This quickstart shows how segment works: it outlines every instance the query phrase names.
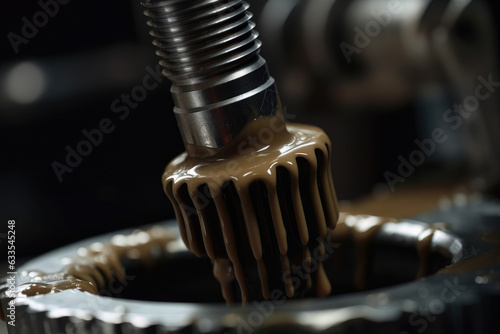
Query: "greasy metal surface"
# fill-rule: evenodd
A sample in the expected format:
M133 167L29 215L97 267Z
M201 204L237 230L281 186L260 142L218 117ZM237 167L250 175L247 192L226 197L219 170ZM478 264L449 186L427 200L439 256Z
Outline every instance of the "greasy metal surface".
M21 300L18 304L18 333L53 333L66 332L69 327L99 333L114 333L120 330L126 333L346 333L361 333L368 331L431 333L444 331L459 333L465 332L488 333L498 331L500 325L494 321L492 309L500 303L500 262L495 265L463 274L433 274L421 280L381 288L369 291L346 294L320 299L308 299L300 301L290 301L280 305L270 302L257 303L245 308L217 303L206 304L186 303L160 303L112 298L71 291ZM456 260L478 255L499 246L483 238L485 233L494 231L500 227L500 206L498 202L483 202L427 214L416 217L423 222L449 222L449 230L433 248L435 253L444 250L450 251ZM422 227L421 223L409 220L399 227L389 224L380 231L375 240L378 249L409 245L415 242L412 232ZM94 242L108 239L111 235L105 235L60 249L40 257L26 264L22 269L27 270L43 268L47 271L56 270L59 265L57 259L73 254L78 247ZM185 261L192 261L193 257L185 251L179 242L179 249L173 252L173 257L180 257ZM393 263L394 274L404 262L404 258L399 264ZM165 222L174 229L175 221ZM385 272L387 278L392 272Z

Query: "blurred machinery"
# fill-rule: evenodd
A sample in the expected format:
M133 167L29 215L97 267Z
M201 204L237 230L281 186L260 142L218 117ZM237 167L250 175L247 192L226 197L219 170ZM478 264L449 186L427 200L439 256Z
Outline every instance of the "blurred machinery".
M433 129L444 128L447 137L404 182L397 182L395 188L423 180L453 181L466 175L495 177L498 156L495 105L499 95L494 92L467 118L455 114L454 103L462 104L480 82L478 76L497 82L495 56L497 27L491 13L499 5L492 1L431 1L403 0L395 2L371 1L347 1L249 0L264 46L262 51L278 84L288 121L314 124L326 129L334 144L333 176L339 200L352 200L369 194L377 184L387 191L385 172L397 174L401 156L406 159L418 148L414 140L432 138ZM36 242L42 251L97 233L173 217L158 181L165 164L183 149L174 118L165 103L174 103L159 89L147 91L147 97L128 108L129 113L113 112L112 105L118 98L119 108L128 107L123 99L138 91L145 77L158 70L140 5L134 1L124 4L116 0L101 6L98 14L90 3L70 3L60 6L59 12L15 53L7 38L0 68L0 139L7 144L1 148L6 162L0 166L0 213L7 219L14 216L23 222L21 254L32 255L29 244ZM61 183L51 164L66 160L68 146L74 149L85 137L82 130L92 131L105 118L111 119L116 127L71 173L65 172ZM43 9L36 3L21 1L7 7L9 14L1 23L3 32L21 34L24 23ZM95 24L85 28L75 17L92 16ZM453 118L452 123L442 119L445 115Z
M497 30L491 8L497 3L478 0L402 0L398 1L360 0L252 0L252 9L264 46L262 52L279 87L288 120L318 124L332 137L334 156L334 177L339 199L353 199L369 194L378 182L385 191L391 185L386 172L402 177L391 184L397 188L412 183L452 182L475 179L480 190L492 190L498 179L500 143L498 107ZM146 71L119 77L139 58L144 67L157 61L141 58L140 51L117 67L111 84L99 81L101 95L92 90L92 85L66 83L70 88L81 87L77 104L67 91L59 102L23 106L8 104L3 90L2 110L58 109L60 114L11 122L15 117L2 118L2 127L16 144L7 150L13 157L22 148L30 147L27 157L16 156L14 167L36 160L37 167L28 174L27 169L4 167L2 176L8 186L0 194L18 201L10 210L23 211L26 230L33 225L38 236L28 240L52 248L62 240L46 239L48 225L66 237L64 243L83 236L158 220L165 215L166 205L159 183L160 172L166 162L182 149L172 118L146 112L165 102L155 92L134 110L136 124L149 124L135 131L133 125L123 125L63 183L59 184L50 167L52 161L64 158L66 143L77 143L81 138L81 130L93 126L102 118L111 115L110 103L142 81ZM416 262L414 243L419 237L414 233L434 222L445 221L451 224L444 240L453 240L445 247L436 240L432 254L453 253L451 263L475 254L493 254L493 260L485 264L486 272L447 276L431 275L427 280L389 287L383 274L380 279L384 294L347 294L337 299L293 304L277 313L283 323L268 322L258 333L356 332L371 330L421 332L411 321L425 319L431 333L447 329L486 333L499 331L490 310L498 306L498 240L492 232L498 227L498 200L482 201L482 197L453 196L437 211L415 216L421 202L433 196L431 205L423 211L439 208L439 196L432 190L412 200L390 202L380 211L413 208L397 218L412 216L416 219L405 222L403 231L384 230L376 238L376 248L373 254L384 261L371 261L374 278L385 265L400 274L389 255L401 255L398 263L413 266ZM116 299L105 306L95 302L98 298L69 303L66 294L48 296L39 302L28 301L20 311L30 315L31 326L43 325L53 331L63 331L69 323L88 331L93 330L132 332L218 332L239 330L238 315L247 320L252 311L208 306L155 304L159 309L146 309L152 305L130 301L131 310L122 309ZM431 303L442 299L444 277L460 286L467 285L459 302L447 303L440 314L428 310ZM48 268L60 264L60 258L76 252L83 242L33 260L27 266L42 264ZM1 72L4 83L14 70L38 74L50 66L19 66L17 60L9 60ZM114 46L111 54L96 52L96 64L110 55L131 54L144 46L134 43L120 50ZM173 261L180 258L186 266L197 261L174 247ZM77 73L74 64L81 60L87 64L88 57L69 57L68 73ZM62 132L67 135L49 139L38 135L47 131ZM198 283L175 277L173 284L197 287ZM77 308L90 302L98 306L89 312ZM60 82L53 80L49 92L60 92ZM146 283L138 279L135 292L142 294ZM70 230L68 221L77 229L76 235L63 234ZM105 235L85 242L103 241L111 235ZM159 152L165 157L150 160L152 155ZM414 278L406 278L389 283L404 283ZM76 112L77 120L67 115L68 111ZM404 159L407 173L400 175ZM70 312L58 314L61 305ZM188 272L189 277L196 278L199 272ZM154 140L145 139L155 132ZM494 237L484 239L485 232ZM43 139L38 147L36 138Z
M432 130L442 128L448 140L436 146L436 151L425 155L426 166L437 165L448 173L459 165L467 171L461 175L487 177L489 183L498 181L500 142L497 129L500 123L498 112L498 95L494 94L497 77L497 36L490 6L482 1L441 1L431 0L371 1L353 0L304 1L270 0L262 4L258 21L264 45L263 52L276 78L290 114L294 115L307 108L317 115L315 120L332 134L336 153L343 157L335 162L334 172L348 177L340 186L342 190L349 184L356 186L353 176L352 167L361 175L368 165L382 176L384 170L397 170L389 159L388 154L398 163L394 148L405 157L418 148L413 141L432 137ZM491 82L481 91L476 88L486 81ZM379 131L386 131L387 135L381 135ZM362 164L358 171L354 166Z

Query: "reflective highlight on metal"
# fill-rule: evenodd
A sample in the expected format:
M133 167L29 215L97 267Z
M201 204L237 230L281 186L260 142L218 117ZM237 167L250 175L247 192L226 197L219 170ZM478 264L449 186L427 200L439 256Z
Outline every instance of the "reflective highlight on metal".
M142 4L148 9L144 12L150 19L147 24L153 28L151 33L156 39L154 43L159 49L156 53L163 58L159 63L166 68L162 71L172 82L171 90L175 104L174 112L188 153L192 156L198 156L200 151L194 148L205 148L209 150L217 150L228 143L251 121L262 116L277 115L281 117L281 106L274 80L269 74L265 60L259 56L261 42L257 39L258 33L253 30L255 24L250 21L252 14L246 11L250 5L240 0L225 1L213 0L181 1L177 0L158 1L150 0Z
M18 302L18 333L58 333L78 329L77 333L243 333L250 331L257 334L270 333L325 333L404 332L413 333L425 328L425 332L459 332L490 333L498 332L500 324L491 317L500 300L500 262L492 266L457 274L438 273L416 281L388 286L372 290L319 299L303 300L271 305L269 301L253 304L245 308L238 306L226 306L221 303L203 304L138 301L99 296L73 291L26 298ZM419 220L430 222L445 221L450 222L449 229L438 232L432 242L431 253L436 254L447 254L458 264L494 249L493 238L500 212L495 202L484 202L450 210L431 213L420 216ZM375 235L373 252L373 268L387 268L384 272L372 272L374 279L386 280L402 274L415 264L415 260L409 255L417 242L416 237L429 225L413 220L404 220L398 224L386 223ZM112 237L115 233L88 239L41 256L24 265L20 270L30 270L34 268L44 268L57 271L62 258L77 252L78 248L97 242L104 242ZM178 259L187 264L202 262L183 247L179 237L178 247L171 250L169 261ZM174 221L161 223L174 233L178 233ZM486 232L492 237L483 240ZM124 235L129 231L118 231Z

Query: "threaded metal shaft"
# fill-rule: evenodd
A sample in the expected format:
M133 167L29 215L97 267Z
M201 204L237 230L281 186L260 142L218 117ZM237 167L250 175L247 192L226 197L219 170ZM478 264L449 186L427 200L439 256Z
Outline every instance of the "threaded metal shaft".
M232 140L247 124L258 117L274 115L282 117L279 99L273 78L269 75L265 61L259 55L261 43L257 38L259 34L254 30L255 24L250 21L252 15L247 10L250 5L240 0L149 0L142 4L148 9L144 12L150 19L147 24L153 28L151 34L157 39L153 42L159 49L156 53L163 58L159 63L166 68L162 71L172 82L172 92L175 104L174 109L187 151L195 156L212 154Z
M256 57L261 44L257 39L258 34L252 30L255 25L250 20L251 14L245 11L250 7L245 3L239 0L224 2L212 0L198 1L185 1L165 1L145 4L148 8L146 14L152 19L147 23L154 28L152 35L157 38L154 44L161 49L156 53L166 59L160 62L166 68L165 73L171 81L177 84L181 84L225 74L232 68L241 66Z

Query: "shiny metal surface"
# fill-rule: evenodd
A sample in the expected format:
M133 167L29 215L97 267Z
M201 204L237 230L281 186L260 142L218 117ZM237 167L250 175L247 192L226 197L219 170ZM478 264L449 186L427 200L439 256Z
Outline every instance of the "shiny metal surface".
M308 299L297 301L289 301L283 304L266 301L250 305L244 308L216 303L203 304L195 303L155 302L144 300L133 300L92 295L75 291L70 291L20 300L18 304L19 326L18 333L292 333L362 333L369 331L420 333L456 332L493 333L499 329L499 325L491 316L491 310L498 306L500 301L500 262L491 267L454 275L433 274L423 279L378 288L374 290L333 296L321 299ZM389 280L415 261L406 250L411 250L416 245L416 236L429 225L421 222L450 221L449 230L441 231L432 244L432 254L449 253L455 262L491 250L492 244L482 240L481 236L498 228L500 213L498 202L483 202L422 215L418 220L405 220L399 224L387 224L377 234L375 240L373 268L380 268L384 261L391 264L386 271L380 274L382 279ZM34 259L19 270L30 270L36 268L59 269L61 259L77 252L78 248L97 241L104 242L110 238L112 234L95 237L60 249ZM178 258L188 265L198 265L202 262L184 249L181 241L177 241L178 247L172 247L169 262ZM162 223L176 233L175 221ZM202 278L206 273L201 271L197 274ZM207 294L218 292L207 290ZM390 259L389 254L398 256Z
M164 59L159 62L164 68L163 73L173 82L171 91L175 104L174 112L188 153L193 156L199 155L199 148L204 148L205 153L221 148L237 136L246 124L261 116L278 115L282 113L278 94L273 79L268 72L266 62L259 55L261 43L257 38L259 34L253 30L255 24L250 21L252 14L246 11L250 5L240 0L225 1L211 0L183 1L155 1L149 0L143 3L147 9L144 13L151 19L147 22L153 29L151 33L156 39L154 43L160 50L156 53Z

